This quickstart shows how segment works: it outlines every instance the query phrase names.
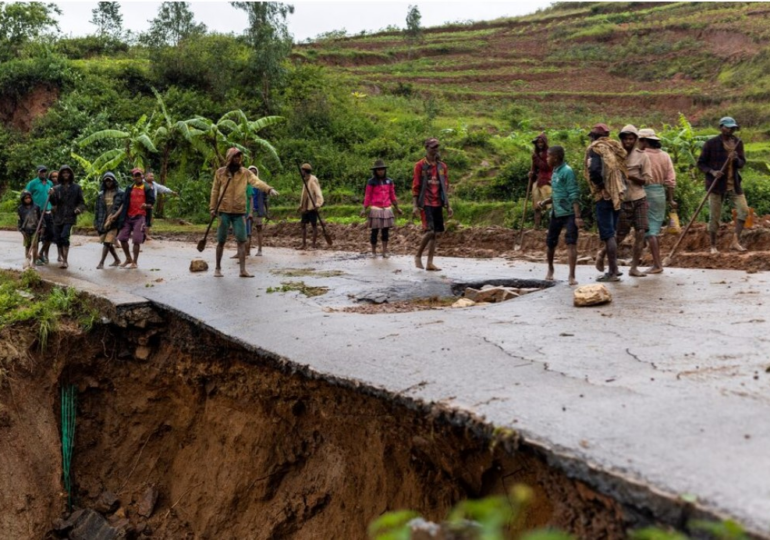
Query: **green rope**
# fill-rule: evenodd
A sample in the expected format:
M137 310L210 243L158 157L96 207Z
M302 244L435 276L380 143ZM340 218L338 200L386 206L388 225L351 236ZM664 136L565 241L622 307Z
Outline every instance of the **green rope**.
M63 477L65 489L68 495L68 509L72 510L72 496L71 465L74 446L77 390L74 385L67 385L62 387L61 391L62 435L62 457Z

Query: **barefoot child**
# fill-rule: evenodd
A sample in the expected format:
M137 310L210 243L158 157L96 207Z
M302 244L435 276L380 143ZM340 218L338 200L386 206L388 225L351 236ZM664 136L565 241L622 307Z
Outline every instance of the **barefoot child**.
M583 227L583 222L580 216L579 189L575 175L571 167L564 162L565 158L564 148L560 146L553 146L548 149L547 160L553 171L551 180L552 196L548 199L539 201L538 205L541 209L552 203L551 217L546 241L547 249L548 272L545 280L554 281L554 256L562 229L566 227L566 239L569 261L569 285L577 285L575 274L577 258L577 244L579 229Z
M32 262L36 261L38 253L37 239L35 235L42 213L39 207L34 204L31 193L26 190L22 192L18 209L18 230L22 233L25 252L25 259L31 258Z

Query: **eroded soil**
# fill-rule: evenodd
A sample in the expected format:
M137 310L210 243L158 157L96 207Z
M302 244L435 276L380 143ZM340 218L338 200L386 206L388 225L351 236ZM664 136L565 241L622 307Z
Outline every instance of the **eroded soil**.
M532 486L537 496L524 524L528 527L548 524L569 530L584 538L623 538L626 517L618 504L546 463L546 457L534 448L519 444L516 433L497 434L472 418L462 419L439 407L418 405L398 396L385 396L293 373L280 359L262 357L204 331L188 322L166 315L166 323L151 330L121 330L104 325L85 335L69 328L53 337L47 354L41 355L30 330L2 335L4 375L0 389L0 536L12 538L54 538L51 522L64 513L59 436L59 384L75 383L79 390L73 473L76 506L100 509L100 497L108 491L118 496L118 509L100 510L112 524L128 531L129 537L151 534L153 538L365 538L368 523L386 511L407 508L419 510L428 519L441 520L451 506L463 499L508 491L518 481ZM151 486L159 495L150 517L139 516L141 502Z

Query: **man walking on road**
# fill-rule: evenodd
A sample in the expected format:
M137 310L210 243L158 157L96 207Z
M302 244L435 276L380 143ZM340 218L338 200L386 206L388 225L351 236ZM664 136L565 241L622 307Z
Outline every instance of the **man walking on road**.
M35 264L40 265L48 264L48 257L50 246L53 240L54 234L54 230L52 210L52 205L48 199L50 190L54 185L48 178L48 171L46 166L42 165L37 168L38 176L27 183L25 190L31 193L35 205L38 206L43 213L43 227L41 231L39 240L42 241L42 246Z
M413 215L420 215L424 233L414 260L416 268L431 271L441 271L433 262L438 241L441 234L445 231L443 209L446 208L448 217L451 218L453 214L449 201L448 193L449 183L447 165L440 160L439 151L440 144L437 138L430 138L425 141L426 157L417 162L414 167L412 188L413 200ZM427 246L428 252L427 266L423 267L422 255Z
M245 214L247 209L247 183L255 188L274 196L279 195L276 191L246 168L242 166L242 152L237 148L233 147L227 151L225 165L216 171L211 191L210 202L210 211L212 218L218 215L220 219L217 236L215 277L222 277L221 262L228 233L228 229L232 227L238 246L238 257L240 269L240 277L254 277L246 271L246 243L247 239Z
M301 193L301 198L298 210L301 214L302 236L302 243L301 250L306 250L307 230L308 223L312 226L312 247L314 250L317 246L317 233L318 213L317 209L323 206L324 200L319 181L316 176L312 175L312 166L308 163L304 163L301 167L301 172L306 182Z
M95 209L95 227L102 243L102 254L97 269L103 269L107 255L112 254L114 261L110 266L115 267L119 266L121 262L115 249L114 242L121 227L120 219L124 202L124 192L118 185L115 175L111 172L106 172L102 178L101 190L98 194Z
M709 196L709 229L712 254L718 253L717 244L717 235L721 218L723 201L728 198L736 209L735 230L734 235L730 248L736 251L747 251L740 243L743 228L749 212L746 198L741 186L742 179L739 170L746 164L743 142L733 134L741 128L732 117L725 117L720 120L720 135L710 139L705 143L697 164L699 169L705 173L705 186L707 190L711 187L712 183L717 182Z
M154 182L154 173L148 172L144 179L146 184L150 186L153 190L153 194L156 202L157 203L159 195L168 194L176 196L178 194L164 185ZM153 209L148 209L146 217L146 232L145 230L146 241L150 241L152 236L150 236L153 219Z
M121 218L123 224L118 237L126 258L121 268L137 269L138 265L138 258L145 236L147 210L152 208L155 202L154 193L151 187L144 182L143 170L135 167L131 172L133 181L132 185L126 188L123 198L123 207ZM133 257L129 250L129 238L133 243Z
M68 269L68 260L71 230L76 223L78 215L84 212L86 208L82 189L75 181L74 173L68 165L63 165L59 171L59 184L51 189L50 202L53 208L54 238L62 258L59 268Z
M635 277L646 277L645 273L638 269L644 247L645 236L649 230L648 217L648 206L645 188L652 180L652 172L648 155L644 151L636 147L638 139L638 129L632 125L626 125L620 133L621 142L626 152L627 188L624 200L622 204L616 236L616 242L619 246L634 227L634 241L631 266L629 270L629 275Z
M605 245L596 257L596 269L604 273L604 256L606 252L610 270L596 280L600 282L613 282L620 281L617 259L617 244L615 236L621 205L625 197L626 185L626 161L627 153L620 143L609 138L610 130L606 124L595 124L588 136L592 141L586 152L586 163L584 173L596 205L597 222L600 238Z

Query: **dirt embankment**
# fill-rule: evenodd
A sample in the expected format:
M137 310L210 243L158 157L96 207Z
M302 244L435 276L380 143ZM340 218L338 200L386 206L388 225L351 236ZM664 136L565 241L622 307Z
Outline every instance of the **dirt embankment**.
M78 386L78 411L72 471L76 506L99 510L111 525L131 537L176 538L365 538L367 524L387 510L414 508L430 519L441 520L450 507L462 499L507 492L518 481L534 488L537 500L526 518L526 526L552 525L572 531L583 538L623 538L627 517L619 505L549 465L538 450L519 444L514 433L494 444L491 428L433 407L431 414L413 404L289 372L278 360L262 357L169 315L165 324L152 330L99 328L87 336L66 331L53 336L48 354L40 356L30 332L2 336L5 372L0 391L0 536L11 538L57 538L51 522L65 513L59 439L59 384L72 383ZM158 493L147 517L147 492Z

